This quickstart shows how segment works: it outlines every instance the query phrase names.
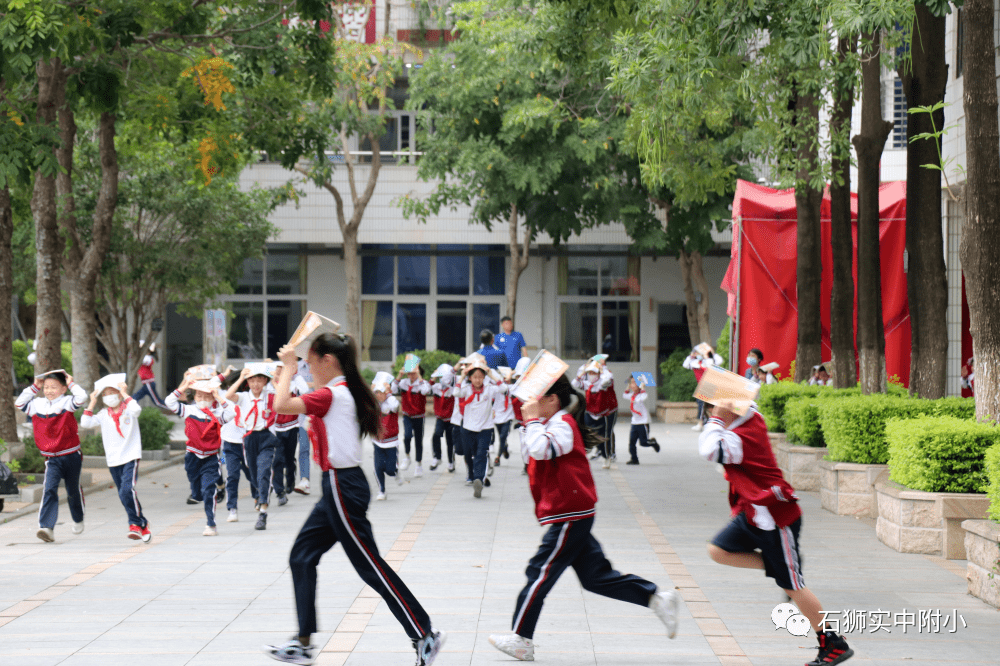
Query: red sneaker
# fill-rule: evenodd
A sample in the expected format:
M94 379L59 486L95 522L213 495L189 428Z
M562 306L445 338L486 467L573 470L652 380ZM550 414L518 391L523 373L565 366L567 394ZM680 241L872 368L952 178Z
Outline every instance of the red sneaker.
M142 529L137 525L129 525L128 538L132 540L138 540L142 538Z
M141 539L145 544L151 541L152 536L147 523L147 525L141 528Z

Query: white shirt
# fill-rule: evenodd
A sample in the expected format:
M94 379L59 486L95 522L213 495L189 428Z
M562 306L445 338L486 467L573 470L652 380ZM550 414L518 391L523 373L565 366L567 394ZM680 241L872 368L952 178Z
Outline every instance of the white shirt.
M135 400L126 399L124 408L118 418L118 426L107 408L101 410L96 414L89 414L85 412L80 421L80 427L87 428L100 427L102 436L107 464L111 468L142 458L141 440L138 419L141 408ZM121 430L121 435L118 431L119 426Z
M474 391L470 382L463 383L458 393L457 399L465 403L463 418L463 428L473 432L479 432L492 428L494 424L492 410L494 399L498 393L507 393L507 384L498 385L486 379L480 392Z
M234 420L228 421L222 425L220 432L222 440L229 443L241 444L246 433L246 431Z
M266 387L258 397L254 397L250 391L236 393L234 400L239 417L237 424L247 432L258 432L266 429L268 425L267 410L269 392Z
M336 385L345 381L342 375L330 381L326 386L333 393L333 399L327 413L321 417L325 427L328 443L328 460L335 470L360 466L362 450L356 406L352 395L346 384Z
M645 403L648 395L644 390L640 389L634 396L631 392L627 392L623 393L623 398L630 403L631 421L631 425L648 425L650 422L650 414L648 408Z
M508 423L514 419L514 413L512 400L506 391L502 392L498 391L494 398L493 409L493 422L496 424Z

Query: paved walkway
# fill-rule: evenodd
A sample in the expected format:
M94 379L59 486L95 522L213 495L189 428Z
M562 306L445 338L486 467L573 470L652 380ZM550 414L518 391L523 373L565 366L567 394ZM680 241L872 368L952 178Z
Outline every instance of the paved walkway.
M219 537L202 538L203 508L184 504L188 488L181 466L141 477L138 491L155 536L149 545L126 540L124 513L113 492L89 496L86 533L72 536L66 507L61 505L55 545L35 539L36 522L30 515L0 526L0 664L7 666L142 664L146 666L256 664L274 663L258 651L263 642L286 640L296 629L287 556L292 540L317 497L294 496L286 507L273 506L267 532L255 532L248 499L238 524L219 521ZM719 567L707 558L704 544L727 520L726 485L713 466L696 457L696 435L686 426L656 424L652 430L664 448L660 455L644 449L640 467L617 465L609 471L593 468L600 497L595 533L616 567L677 588L685 599L678 638L670 642L651 611L583 592L574 574L564 575L546 602L536 637L536 660L544 664L794 666L815 658L814 639L776 630L769 616L784 595L760 573ZM449 639L438 665L515 663L488 645L488 634L507 631L526 562L538 545L543 530L535 522L525 478L513 458L497 470L482 500L474 500L461 474L429 473L399 489L390 485L388 502L373 502L369 512L380 547ZM849 610L866 617L870 628L847 635L857 654L851 664L998 664L1000 613L966 593L964 563L893 552L877 541L871 524L822 511L816 493L801 493L805 517L802 535L806 581L830 610ZM319 599L321 664L341 666L413 664L413 649L383 602L361 583L338 548L321 562ZM948 623L936 634L897 624L921 611L941 611ZM887 631L869 631L878 610L888 612ZM628 424L619 426L619 441L626 441ZM957 631L952 633L951 617L960 617Z

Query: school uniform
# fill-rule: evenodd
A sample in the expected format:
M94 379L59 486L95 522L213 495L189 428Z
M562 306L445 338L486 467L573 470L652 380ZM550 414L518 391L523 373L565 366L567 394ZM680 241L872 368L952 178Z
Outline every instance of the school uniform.
M604 393L609 387L612 379L610 372L602 371L595 381L591 381L581 366L579 374L570 382L574 387L583 391L585 396L585 425L593 429L601 436L607 438L607 402ZM610 459L610 450L607 441L597 446L599 456Z
M220 432L223 444L223 452L225 460L226 476L227 510L232 511L238 508L239 485L241 474L245 475L249 483L252 498L256 501L258 497L257 486L244 457L243 440L245 432L238 424L238 413L235 418L223 424Z
M307 483L311 476L310 461L310 443L304 417L300 415L298 421L299 426L298 431L299 451L298 456L300 478L305 479ZM300 395L305 395L312 391L312 385L313 379L306 360L299 360L297 371L297 375L302 381L306 388Z
M309 429L314 461L322 468L322 495L295 539L289 559L295 593L300 636L307 636L317 632L316 601L317 567L322 556L339 542L361 579L379 594L412 640L418 640L431 632L431 622L425 611L397 574L380 556L366 513L370 500L370 486L361 468L362 449L356 406L343 376L303 397L310 425Z
M637 462L637 444L644 447L652 446L649 441L650 414L646 402L648 395L641 387L636 393L626 391L622 397L629 402L631 418L631 425L629 441L629 447L630 459Z
M381 494L385 492L385 475L396 476L398 472L397 467L400 401L390 394L380 405L381 416L379 436L372 439L374 454L374 469Z
M88 428L100 427L105 452L106 462L118 492L120 501L125 509L130 526L147 527L148 521L143 514L135 487L137 480L139 463L142 457L141 439L138 419L141 409L137 401L126 397L118 410L102 409L95 415L89 409L84 412L79 427Z
M795 489L785 480L774 458L763 417L752 406L745 415L736 419L727 427L717 418L711 418L699 438L699 453L704 459L723 465L729 485L729 500L733 517L730 523L714 537L712 543L726 552L750 552L760 549L765 565L765 574L785 590L798 590L805 587L798 544L801 514Z
M245 431L243 442L244 458L257 487L259 504L268 505L272 490L277 490L273 464L278 441L269 429L274 423L275 415L273 408L274 394L265 388L258 397L254 397L250 391L240 392L235 395L236 407L239 411L238 423ZM284 493L278 492L280 498Z
M713 353L710 357L705 357L700 356L694 357L688 355L683 361L682 366L693 371L696 382L700 381L707 367L714 365L721 365L723 361L721 357ZM704 423L705 406L703 401L696 399L698 407L698 424Z
M140 388L131 398L137 402L146 396L150 397L155 406L162 408L167 408L164 402L157 393L154 373L152 368L154 361L153 355L147 354L143 358L137 372L139 378L142 384Z
M503 392L498 392L494 398L493 409L493 422L496 429L499 442L499 446L497 450L497 461L505 454L509 455L508 450L508 439L511 427L514 420L514 411L511 397L509 391Z
M602 371L602 380L606 372L607 378L607 384L602 393L602 402L604 406L604 431L603 435L606 440L605 446L611 459L614 460L616 456L616 442L614 430L617 420L619 406L612 373L605 367Z
M532 638L545 598L563 572L569 567L573 567L584 589L608 597L646 606L657 589L654 583L631 574L622 574L612 568L599 543L591 533L594 520L597 494L582 437L575 419L563 409L547 420L533 419L526 421L521 453L528 462L529 485L535 504L536 517L541 525L548 527L538 551L530 560L526 569L527 583L518 595L512 626L514 633L528 639Z
M455 454L461 456L465 455L464 434L462 427L463 417L463 406L459 397L461 386L457 376L453 379L453 383L445 395L453 399L453 407L450 422L450 428L454 445Z
M507 384L495 384L487 376L481 389L476 389L466 380L459 391L458 396L462 411L463 442L466 462L469 472L469 480L481 480L485 482L488 466L490 439L493 427L492 407L496 395L507 392Z
M436 420L434 432L432 438L432 450L435 460L443 460L441 444L441 437L444 436L446 443L447 460L449 464L449 469L453 471L455 448L453 438L453 429L450 421L455 409L455 399L450 394L451 377L445 377L432 386L433 408Z
M235 418L235 405L224 398L213 407L202 409L195 405L181 403L182 394L175 389L165 400L166 406L184 420L187 442L185 458L185 469L193 490L197 488L199 494L191 494L194 499L204 502L208 527L215 527L216 501L216 488L221 482L218 455L222 445L221 430L223 424Z
M427 396L431 394L431 385L425 380L421 379L411 382L410 378L404 378L398 381L399 399L403 416L404 433L403 442L406 455L410 453L411 437L414 441L415 449L415 460L418 466L422 460L423 438Z
M280 496L292 492L296 483L296 446L298 442L298 435L300 416L294 414L290 415L274 413L273 424L270 429L276 440L273 468L273 482L275 490ZM308 387L302 379L296 375L292 379L290 386L290 396L298 397L309 391Z
M23 411L31 420L35 443L45 460L44 490L39 510L39 528L54 529L58 514L58 488L60 481L65 481L68 505L73 522L78 524L84 522L85 504L80 479L82 464L78 426L73 413L88 402L87 392L73 381L68 386L70 393L62 395L51 401L45 398L40 389L33 384L24 389L15 402L15 406Z

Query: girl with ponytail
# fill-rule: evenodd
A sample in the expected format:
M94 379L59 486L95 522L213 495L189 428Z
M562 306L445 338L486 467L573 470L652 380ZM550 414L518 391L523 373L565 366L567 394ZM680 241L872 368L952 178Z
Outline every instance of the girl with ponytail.
M651 608L665 624L669 639L676 635L679 600L673 591L660 592L654 583L634 575L620 573L612 568L599 543L591 533L594 520L597 495L587 456L587 450L605 441L582 423L584 412L583 399L563 374L540 399L525 404L521 409L525 424L522 436L522 456L528 463L529 486L536 505L536 515L540 524L548 527L538 551L529 561L526 573L528 580L518 597L512 624L513 633L489 636L490 643L500 651L523 661L534 661L533 635L545 597L565 570L573 566L584 589L601 595Z
M400 578L380 555L366 514L370 499L370 486L361 468L361 440L364 435L378 436L380 411L376 398L358 370L356 342L345 334L326 333L312 343L307 358L315 391L300 397L290 396L291 373L283 372L277 384L274 406L278 413L308 415L314 460L322 469L322 496L298 534L291 551L289 563L292 572L299 626L298 634L285 644L264 646L264 651L274 659L288 663L311 664L318 657L319 647L311 645L311 635L317 631L316 608L317 566L322 556L339 542L360 577L379 593L411 639L417 652L417 666L427 666L433 662L445 640L445 634L432 630L428 615ZM279 358L288 368L297 363L297 357L294 346L286 345L279 352Z

